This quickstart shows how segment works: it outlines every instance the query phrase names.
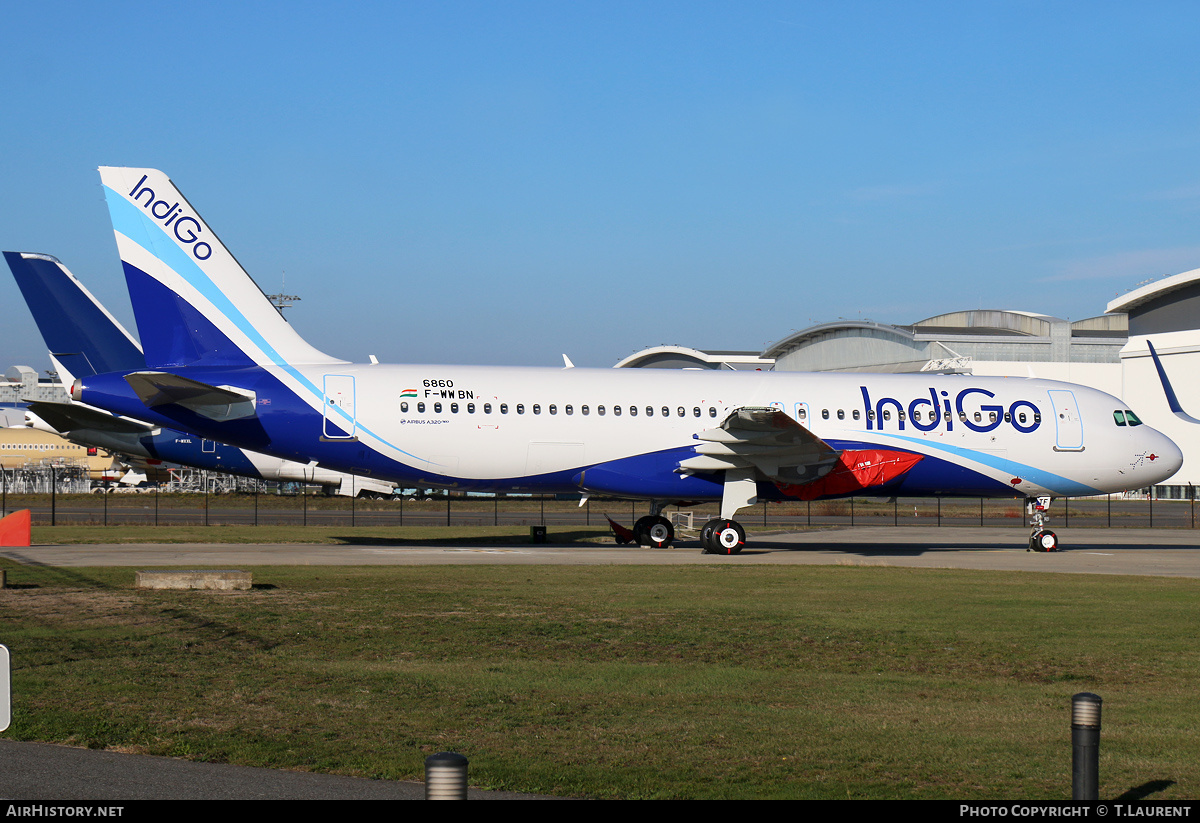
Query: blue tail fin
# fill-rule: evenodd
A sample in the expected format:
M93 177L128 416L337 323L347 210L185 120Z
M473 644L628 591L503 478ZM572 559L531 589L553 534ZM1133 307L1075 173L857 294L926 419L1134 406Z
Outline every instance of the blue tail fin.
M69 384L73 378L103 373L145 368L145 360L139 346L120 324L56 258L40 254L4 252L4 256L11 270L62 377Z
M1152 342L1147 339L1147 345L1165 394L1170 409L1174 415L1188 423L1200 423L1198 419L1191 416L1184 411L1172 386Z
M316 364L341 363L307 344L287 322L165 174L154 169L99 168L146 360L147 367Z

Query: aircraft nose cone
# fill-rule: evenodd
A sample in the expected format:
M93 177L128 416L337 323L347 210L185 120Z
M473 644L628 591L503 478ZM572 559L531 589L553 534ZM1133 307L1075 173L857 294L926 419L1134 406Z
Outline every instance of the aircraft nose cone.
M1151 450L1147 455L1147 459L1159 478L1156 482L1160 482L1169 478L1179 470L1183 463L1183 454L1181 450L1170 438L1154 429L1155 440L1151 445Z

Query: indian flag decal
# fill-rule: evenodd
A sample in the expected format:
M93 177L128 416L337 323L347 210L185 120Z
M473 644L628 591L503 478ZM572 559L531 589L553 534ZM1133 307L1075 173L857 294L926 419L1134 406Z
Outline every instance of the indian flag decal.
M417 389L413 388L404 389L400 396L401 398L410 397L417 397L418 395Z

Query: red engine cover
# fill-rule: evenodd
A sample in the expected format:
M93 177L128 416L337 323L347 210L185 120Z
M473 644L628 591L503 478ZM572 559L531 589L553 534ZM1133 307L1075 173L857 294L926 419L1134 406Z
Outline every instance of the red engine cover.
M843 452L832 470L817 480L804 484L776 484L784 494L804 500L810 500L850 493L876 486L883 485L902 475L923 459L923 455L880 449Z

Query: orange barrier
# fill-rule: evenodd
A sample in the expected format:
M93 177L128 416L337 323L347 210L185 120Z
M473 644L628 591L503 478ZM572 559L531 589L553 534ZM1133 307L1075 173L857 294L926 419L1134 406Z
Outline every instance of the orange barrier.
M0 547L27 547L31 545L31 510L21 510L12 513L0 520Z

